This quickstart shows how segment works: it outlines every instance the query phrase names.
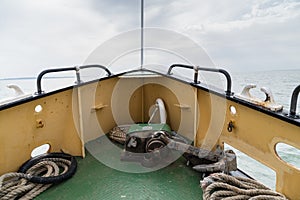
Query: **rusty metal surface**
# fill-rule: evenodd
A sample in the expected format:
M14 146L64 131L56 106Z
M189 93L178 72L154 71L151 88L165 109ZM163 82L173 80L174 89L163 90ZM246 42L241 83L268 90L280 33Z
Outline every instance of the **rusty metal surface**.
M189 144L178 136L173 136L169 133L164 131L157 131L148 135L148 139L143 140L139 140L139 142L146 142L145 147L143 154L138 153L137 155L135 151L125 150L121 156L121 160L125 161L129 161L140 162L143 166L148 167L152 167L165 160L170 156L170 150L174 150L182 153L187 160L192 163L193 169L197 171L202 173L221 172L229 173L231 171L237 170L236 155L232 150L223 151L219 146L214 150L211 151L206 149L193 146ZM128 130L123 129L119 127L115 127L108 134L109 138L121 144L125 144L126 138L126 133ZM137 148L137 143L136 145L131 148Z
M250 91L251 89L256 88L256 85L252 84L248 85L246 85L243 90L240 94L235 94L234 96L240 99L242 99L249 102L267 109L273 111L281 111L283 108L283 106L279 104L276 103L273 95L270 89L266 87L262 87L260 90L265 94L266 98L263 100L256 97L251 94Z

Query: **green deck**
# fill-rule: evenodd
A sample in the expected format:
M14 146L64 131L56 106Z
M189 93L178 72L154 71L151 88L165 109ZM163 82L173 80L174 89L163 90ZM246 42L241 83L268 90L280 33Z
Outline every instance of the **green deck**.
M137 199L162 199L166 200L171 199L187 199L191 200L196 199L202 199L202 191L199 184L202 175L194 171L189 167L186 166L186 162L184 158L180 158L169 166L153 172L143 173L132 173L122 172L108 167L97 160L87 151L87 156L83 159L77 157L78 167L76 174L70 179L60 184L53 186L43 193L39 195L36 199L106 199L128 199L132 200ZM96 141L95 144L100 143Z

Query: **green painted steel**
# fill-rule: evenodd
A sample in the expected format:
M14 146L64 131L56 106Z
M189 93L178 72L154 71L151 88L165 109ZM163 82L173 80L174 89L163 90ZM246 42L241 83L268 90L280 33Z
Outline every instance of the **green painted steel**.
M187 166L185 159L181 157L173 163L166 167L153 172L143 173L129 173L116 170L106 166L96 159L86 150L87 154L85 158L77 158L78 164L78 168L76 174L70 179L58 185L54 185L35 199L83 199L93 200L91 199L113 199L111 200L120 199L140 200L160 199L169 200L180 199L197 200L202 199L202 191L199 185L201 174L197 173ZM96 139L93 145L99 144ZM109 151L107 155L109 156Z
M171 132L171 131L170 127L166 124L133 124L135 125L131 125L129 130L128 132L129 134L134 132L143 131L160 131L160 130L164 131Z

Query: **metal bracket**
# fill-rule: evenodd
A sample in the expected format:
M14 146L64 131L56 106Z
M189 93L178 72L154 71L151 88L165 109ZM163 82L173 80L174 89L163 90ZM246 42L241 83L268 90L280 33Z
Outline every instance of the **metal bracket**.
M250 85L246 85L240 94L235 94L234 96L238 98L254 104L265 108L272 111L281 111L283 108L283 106L275 102L274 97L270 89L265 87L262 87L260 90L264 93L266 97L265 100L262 100L258 98L251 95L250 90L257 87L256 86L255 84L248 84Z

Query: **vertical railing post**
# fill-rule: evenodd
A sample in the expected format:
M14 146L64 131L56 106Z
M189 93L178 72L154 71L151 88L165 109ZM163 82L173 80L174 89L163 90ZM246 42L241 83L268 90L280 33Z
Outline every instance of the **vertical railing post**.
M300 90L300 85L298 85L294 90L292 94L291 100L290 111L289 115L292 117L297 118L296 112L297 106L297 102Z

